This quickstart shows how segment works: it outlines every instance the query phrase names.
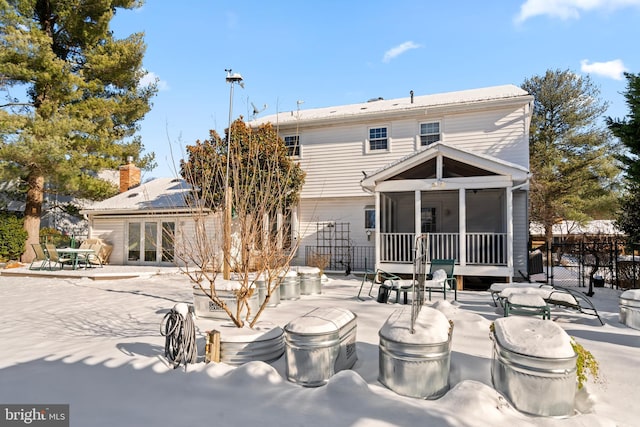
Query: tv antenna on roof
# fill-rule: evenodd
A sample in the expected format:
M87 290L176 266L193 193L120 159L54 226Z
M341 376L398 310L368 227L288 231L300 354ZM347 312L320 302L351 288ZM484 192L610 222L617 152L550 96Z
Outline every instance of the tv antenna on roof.
M258 114L266 110L268 106L267 104L264 104L262 109L259 110L254 104L255 103L251 102L251 105L253 109L252 115L252 119L255 119Z

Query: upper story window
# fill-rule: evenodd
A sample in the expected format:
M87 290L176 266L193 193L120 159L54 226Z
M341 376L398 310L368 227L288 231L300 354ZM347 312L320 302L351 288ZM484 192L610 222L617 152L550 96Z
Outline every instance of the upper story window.
M388 146L387 127L379 127L377 128L369 128L369 151L384 150L388 150Z
M286 136L284 137L285 147L287 148L289 156L295 156L299 157L300 155L300 150L299 137L300 136L297 135L293 136Z
M441 140L440 129L440 122L430 122L426 123L420 123L420 142L421 146L427 146Z

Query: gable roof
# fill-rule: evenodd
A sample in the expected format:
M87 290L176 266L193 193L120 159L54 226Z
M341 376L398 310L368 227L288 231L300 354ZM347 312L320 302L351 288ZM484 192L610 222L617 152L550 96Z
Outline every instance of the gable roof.
M80 212L84 214L91 214L104 213L113 214L151 212L171 212L182 211L187 212L193 209L185 202L185 195L191 191L191 187L184 179L170 178L158 178L130 189L117 195L94 204Z
M280 125L335 121L360 120L369 116L373 117L382 114L386 117L393 116L394 114L403 115L414 113L424 115L427 108L429 111L446 109L470 111L476 104L478 108L485 108L488 103L511 103L526 104L532 101L533 97L520 87L513 85L504 85L491 87L419 96L409 97L387 100L378 99L362 103L304 110L280 112L250 121L249 126L257 126L268 122Z
M410 154L387 165L367 176L361 180L361 186L366 189L373 190L377 184L393 177L403 172L407 171L440 155L484 170L498 175L511 176L514 181L526 181L529 171L525 168L519 165L488 155L474 152L440 142L436 142L421 150Z

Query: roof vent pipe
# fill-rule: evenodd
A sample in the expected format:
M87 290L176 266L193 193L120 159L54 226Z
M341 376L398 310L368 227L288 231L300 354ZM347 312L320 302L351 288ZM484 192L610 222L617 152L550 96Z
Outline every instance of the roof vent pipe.
M412 90L410 90L410 101L412 105L414 102L414 91Z

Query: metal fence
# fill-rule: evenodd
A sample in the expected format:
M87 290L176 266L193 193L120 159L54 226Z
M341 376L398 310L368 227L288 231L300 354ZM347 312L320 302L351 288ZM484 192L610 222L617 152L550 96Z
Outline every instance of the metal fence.
M632 247L626 246L624 242L612 239L591 239L587 235L583 239L576 241L555 242L550 245L543 245L530 249L528 276L530 280L542 281L555 285L585 287L599 287L606 286L618 289L640 288L640 256L635 255L640 247L636 246Z

